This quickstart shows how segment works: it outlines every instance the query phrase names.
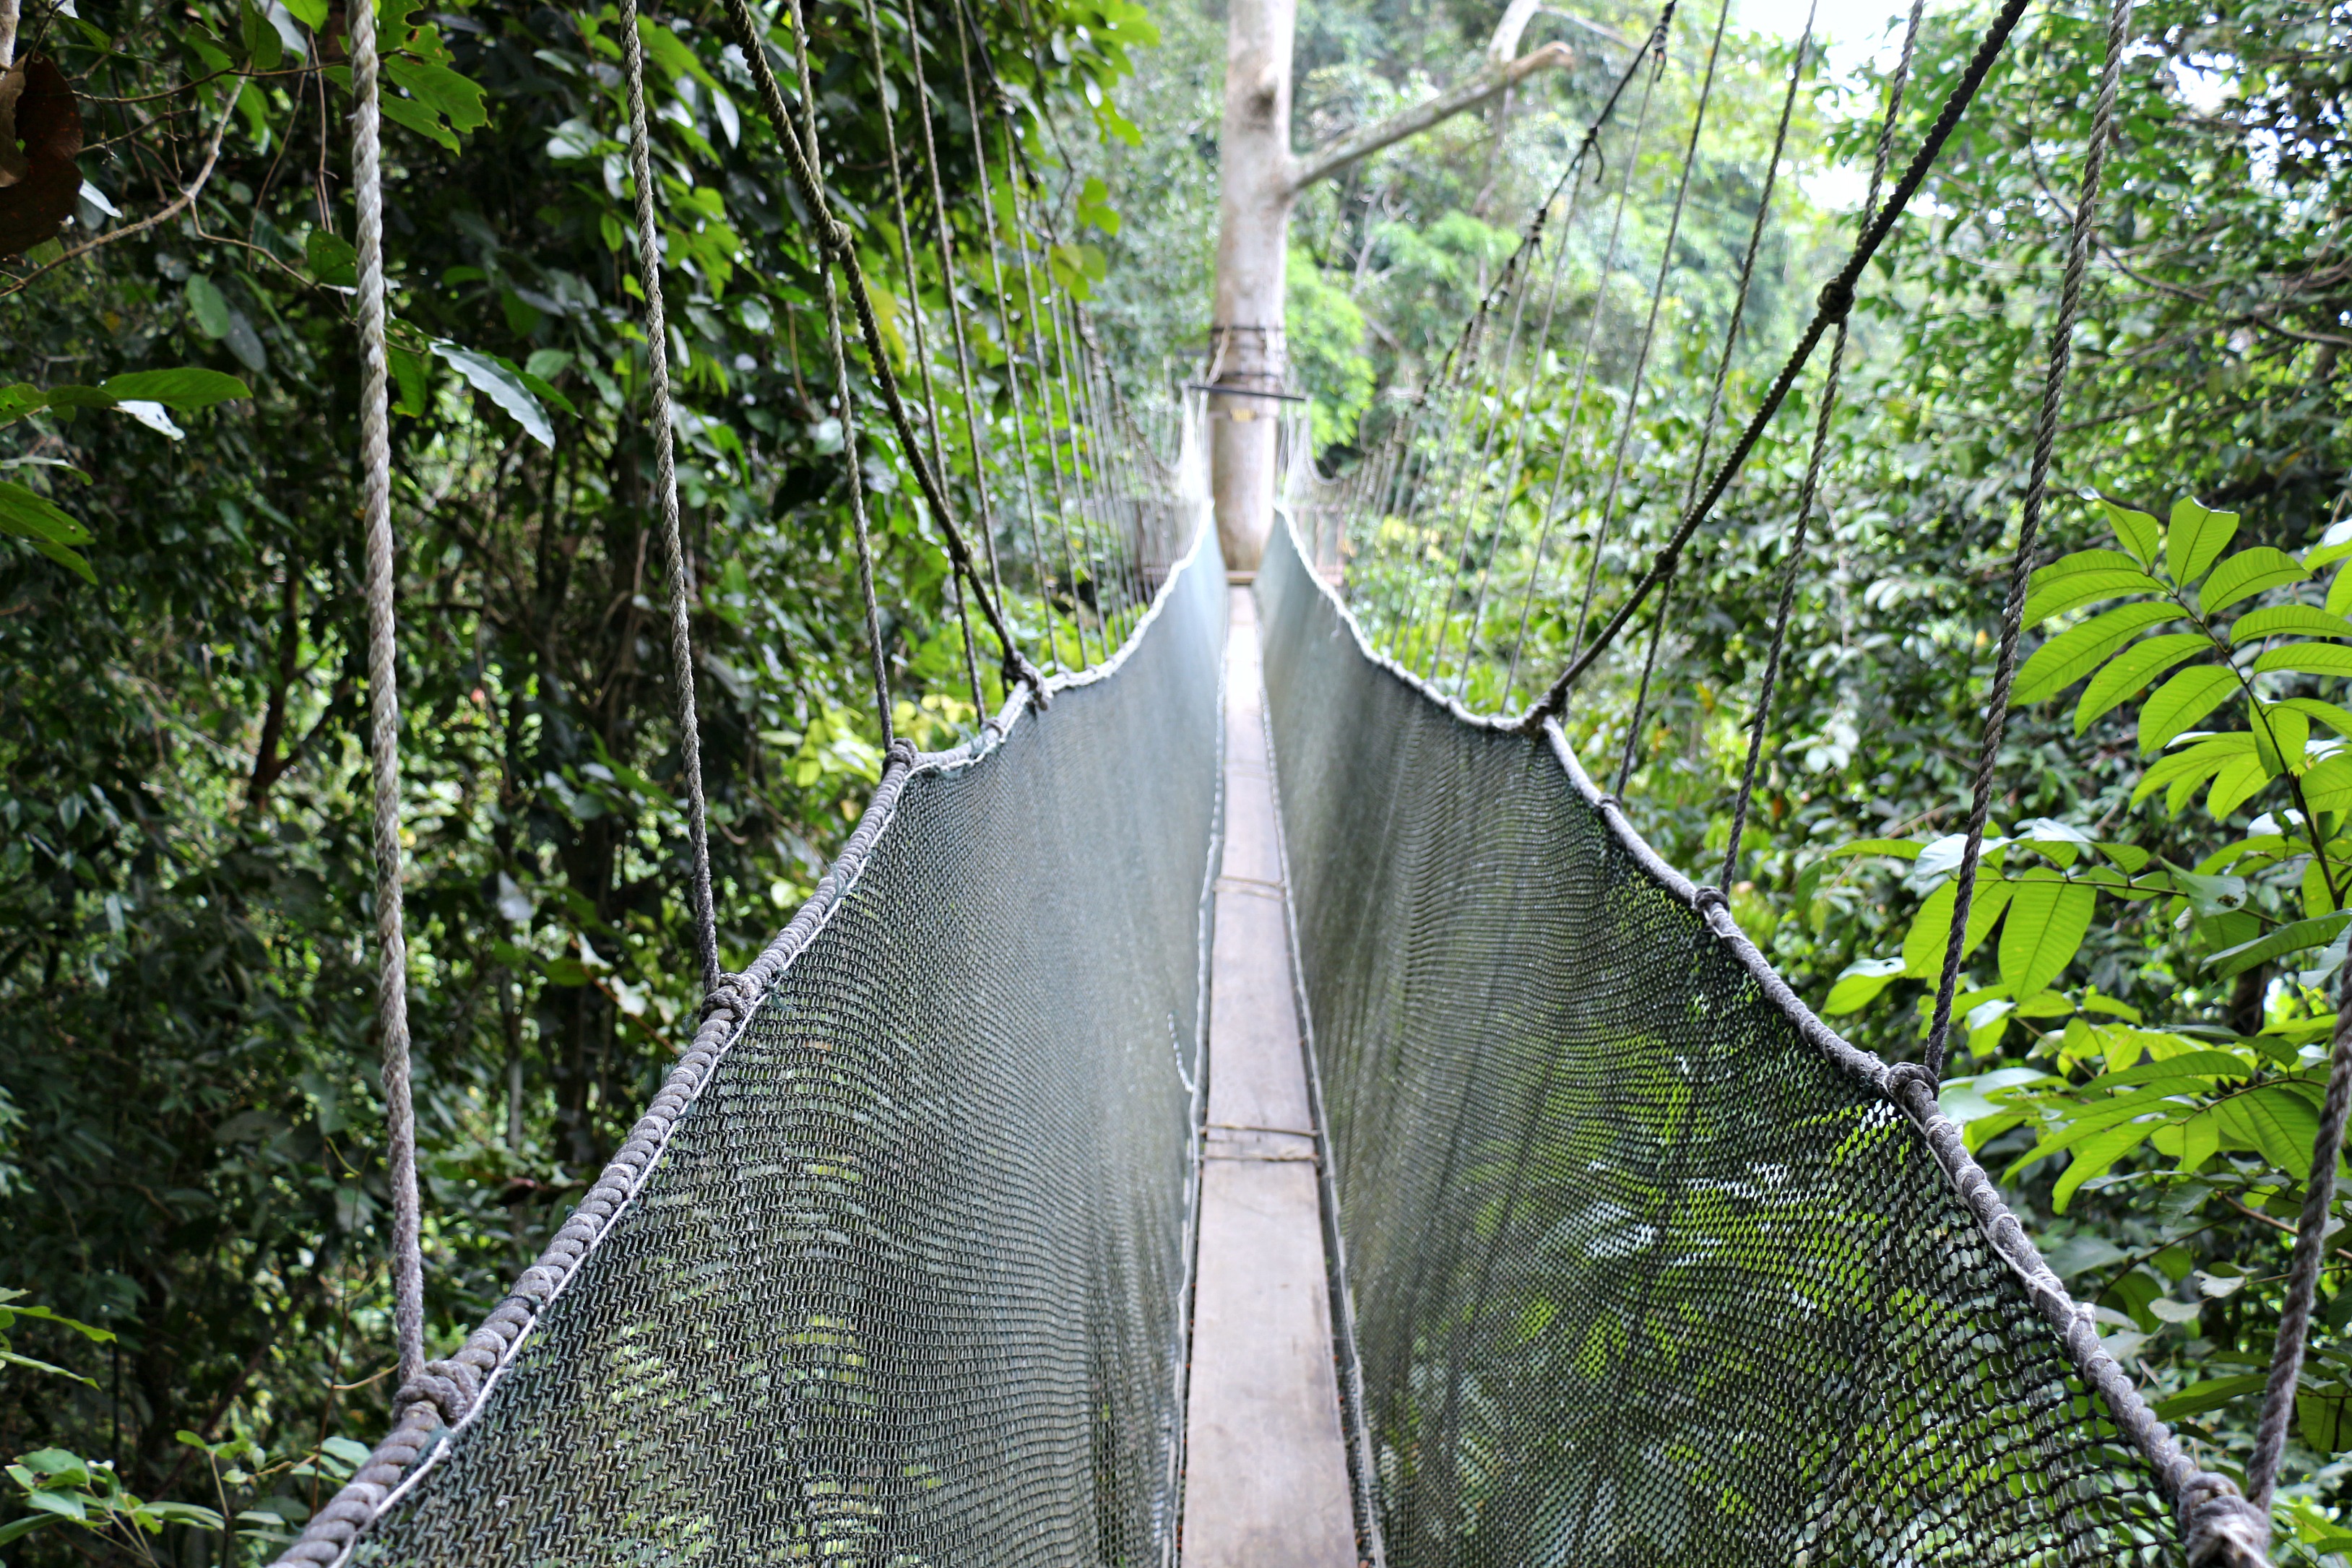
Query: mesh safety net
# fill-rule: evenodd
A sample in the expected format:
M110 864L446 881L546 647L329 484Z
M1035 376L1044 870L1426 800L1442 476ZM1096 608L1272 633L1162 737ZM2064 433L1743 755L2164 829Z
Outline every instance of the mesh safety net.
M2126 1441L1917 1125L1884 1092L1885 1068L1830 1038L1747 948L1744 956L1597 797L1559 739L1470 717L1375 655L1279 525L1262 575L1269 719L1353 1329L1360 1483L1389 1564L2069 1564L2179 1562L2180 1539L2149 1463Z
M1205 901L1218 814L1223 585L1213 545L1195 550L1114 667L1071 680L984 751L924 757L869 814L861 865L845 855L824 921L770 977L750 1022L709 1068L625 1207L579 1260L457 1427L440 1436L356 1549L356 1562L464 1565L730 1563L843 1564L1162 1563L1172 1548L1202 1009Z

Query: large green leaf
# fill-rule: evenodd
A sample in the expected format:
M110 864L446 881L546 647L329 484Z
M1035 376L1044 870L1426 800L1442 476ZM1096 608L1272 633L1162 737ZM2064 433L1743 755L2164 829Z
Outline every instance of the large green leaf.
M2001 978L2015 996L2031 997L2048 987L2071 962L2086 934L2095 908L2096 895L2089 886L2055 881L2031 880L2013 883L1998 952Z
M1822 1009L1826 1016L1836 1016L1860 1010L1906 972L1906 960L1900 956L1885 959L1859 961L1845 967L1834 982Z
M1912 977L1934 980L1941 977L1957 900L1958 878L1945 880L1924 902L1904 940L1904 973ZM1994 876L1979 874L1961 955L1965 958L1978 948L2007 906L2013 885Z
M2274 1083L2224 1100L2218 1107L2225 1133L2241 1145L2256 1149L2264 1158L2299 1182L2308 1176L2318 1118L2310 1103L2284 1083Z
M252 395L248 385L240 379L216 371L195 367L134 371L109 378L99 389L118 402L141 401L158 402L179 411L198 409Z
M2087 684L2075 709L2074 731L2079 737L2097 719L2176 664L2213 646L2202 632L2154 636L2127 647L2103 668Z
M2093 492L2092 497L2103 510L2126 549L2142 566L2151 568L2156 564L2161 543L2161 528L2157 519L2149 514L2120 505Z
M2054 1212L2064 1213L2082 1183L2109 1170L2118 1158L2139 1145L2166 1123L2153 1118L2142 1121L2132 1121L2110 1127L2084 1139L2074 1147L2073 1159L2052 1190Z
M2235 536L2240 520L2237 513L2210 510L2186 496L2174 503L2167 541L2167 562L2173 579L2184 587L2193 583L2212 567Z
M2228 977L2284 955L2327 946L2352 920L2352 913L2340 913L2322 917L2294 922L2252 941L2210 955L2205 967L2217 977Z
M2231 643L2240 645L2263 638L2279 635L2339 637L2352 642L2352 621L2304 604L2286 604L2256 609L2240 617L2228 630Z
M2305 800L2314 811L2338 811L2352 810L2352 751L2344 751L2319 761L2302 778L2301 786Z
M2279 705L2297 710L2325 725L2337 736L2352 740L2352 710L2315 698L2296 697L2286 699Z
M2234 758L2216 772L2207 800L2207 811L2217 821L2226 820L2247 801L2254 798L2275 775L2258 753L2249 753Z
M2202 664L2179 671L2165 682L2142 706L2137 733L2142 756L2154 755L2179 735L2191 728L2240 689L2235 673L2225 665Z
M2200 1380L2156 1404L2153 1410L2160 1419L2170 1422L2218 1409L2244 1396L2263 1390L2268 1381L2266 1373L2249 1373Z
M2200 592L2200 610L2209 617L2250 596L2288 583L2305 580L2309 574L2294 558L2269 546L2253 546L2231 555L2213 570Z
M2230 739L2201 742L2182 752L2162 758L2145 770L2131 798L2135 806L2159 789L2186 782L2191 789L2232 760L2247 753L2248 746L2230 744ZM2177 815L2178 806L2168 807ZM2231 738L2251 740L2251 737Z
M2021 624L2029 628L2056 614L2127 594L2164 592L2164 585L2147 573L2130 568L2107 568L2076 572L2033 590L2029 595Z
M2252 667L2255 673L2292 672L2331 676L2352 676L2352 646L2320 643L2295 643L2272 648L2259 655Z
M2114 649L2147 627L2177 617L2179 612L2171 603L2159 601L2131 604L2106 612L2045 641L2021 667L2012 690L2012 702L2025 706L2043 700L2093 672ZM2347 622L2347 633L2352 633L2352 622Z
M519 422L532 438L551 450L553 444L552 427L543 407L517 373L493 357L445 341L436 341L433 351L454 366L479 391Z

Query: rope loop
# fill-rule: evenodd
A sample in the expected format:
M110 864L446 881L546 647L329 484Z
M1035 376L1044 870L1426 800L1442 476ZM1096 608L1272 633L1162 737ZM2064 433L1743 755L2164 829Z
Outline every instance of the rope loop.
M1817 298L1817 306L1823 320L1831 324L1842 323L1847 319L1856 299L1855 285L1841 275L1832 278L1822 289Z
M2268 1520L2225 1477L2200 1470L2181 1485L2177 1513L2189 1568L2250 1568L2265 1561L2269 1533Z
M1695 888L1691 900L1691 908L1703 917L1712 909L1728 910L1728 895L1720 888L1712 884L1701 884Z
M427 1363L419 1374L404 1382L394 1397L394 1407L401 1410L418 1404L429 1405L439 1414L445 1425L454 1426L467 1415L478 1396L480 1374L477 1368L463 1363L443 1360Z

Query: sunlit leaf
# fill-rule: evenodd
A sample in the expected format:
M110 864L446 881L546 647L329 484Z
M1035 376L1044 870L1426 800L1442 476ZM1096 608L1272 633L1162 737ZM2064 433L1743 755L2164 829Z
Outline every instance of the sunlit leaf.
M2012 689L2012 702L2029 705L2044 699L2095 671L2112 651L2147 627L2178 617L2179 611L2168 602L2135 603L2105 612L2045 641L2021 665Z
M2190 585L2210 569L2234 538L2241 521L2237 513L2210 510L2190 497L2183 497L2173 505L2167 539L2167 561L2172 578L2184 586Z
M2025 881L2012 884L1998 954L2001 979L2019 996L2032 996L2048 986L2070 963L2087 932L2097 901L2091 887L2054 881Z
M2127 647L2089 680L2079 701L2074 715L2074 733L2078 736L2116 706L2144 688L2158 676L2186 659L2212 648L2211 643L2201 632L2155 636Z
M2223 665L2205 664L2181 670L2170 677L2147 700L2141 710L2137 734L2142 756L2153 755L2183 732L2189 730L2241 689L2235 672Z

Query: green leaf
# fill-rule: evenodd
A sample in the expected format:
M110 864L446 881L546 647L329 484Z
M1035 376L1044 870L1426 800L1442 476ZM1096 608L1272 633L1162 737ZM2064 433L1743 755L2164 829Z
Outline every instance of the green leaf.
M1905 973L1906 960L1900 956L1885 959L1862 960L1848 966L1834 981L1822 1009L1825 1015L1837 1016L1860 1010Z
M2153 568L2162 541L2158 521L2149 514L2119 505L2094 493L2087 493L2102 508L2126 550L2144 567Z
M356 252L350 243L322 228L314 228L305 243L305 260L311 276L320 283L336 287L356 287Z
M2154 755L2179 735L2192 727L2241 689L2234 671L2221 664L2200 664L2179 671L2165 682L2143 705L2137 728L2139 750L2143 756Z
M675 33L641 16L637 25L646 55L672 79L688 75L706 87L717 89L718 84L692 48Z
M2308 750L2310 720L2303 712L2279 705L2256 704L2252 725L2257 754L2267 775L2272 777L2300 768Z
M288 12L316 34L325 28L329 16L328 0L284 0Z
M389 55L383 61L384 72L425 108L442 116L460 133L487 124L483 89L470 79L443 65Z
M2352 710L2315 698L2297 697L2286 699L2278 706L2293 708L2320 722L2340 737L2352 740Z
M2168 602L2133 604L2106 612L2045 641L2021 667L2012 692L2012 701L2021 705L2040 702L2090 674L2116 648L2148 626L2176 618L2179 610Z
M2315 1390L2306 1388L2297 1391L2294 1404L2298 1428L2307 1446L2323 1456L2352 1448L2352 1395L2335 1390ZM2352 1544L2352 1536L2347 1536L2347 1544Z
M2200 1380L2188 1385L2176 1394L2157 1403L2153 1412L2161 1419L2169 1422L2217 1409L2243 1396L2265 1389L2268 1381L2266 1373L2252 1373Z
M416 100L385 93L379 98L379 108L383 117L433 141L453 152L459 152L459 143L454 132L443 125L438 116Z
M2244 878L2233 875L2200 874L2168 866L2170 879L2176 891L2187 900L2197 915L2208 918L2242 910L2247 900L2247 884Z
M215 340L225 339L231 329L232 319L228 303L215 284L205 274L194 272L185 281L184 293L191 315L198 330L206 337Z
M44 1526L56 1522L58 1516L46 1512L37 1512L24 1516L0 1526L0 1545L7 1544Z
M2164 584L2137 569L2110 569L2078 571L2032 591L2024 610L2022 625L2030 627L2054 615L2096 602L2133 593L2163 593Z
M2243 803L2258 795L2274 775L2258 754L2247 754L2232 760L2216 772L2207 800L2207 811L2217 821L2226 820Z
M2286 604L2256 609L2239 618L2228 630L2232 643L2241 645L2263 638L2279 635L2339 637L2352 642L2352 621L2304 604Z
M2053 1207L2058 1213L2065 1213L2073 1197L2084 1181L2108 1171L2119 1157L2134 1149L2164 1124L2158 1120L2127 1122L2104 1130L2086 1138L2074 1147L2072 1160L2053 1188Z
M544 447L553 448L553 434L546 411L517 373L494 357L436 340L432 351L456 367L469 382L520 423L526 432Z
M2315 919L2300 920L2278 928L2252 942L2233 946L2210 956L2205 966L2216 977L2226 978L2284 955L2326 946L2352 919L2352 913L2340 913Z
M47 394L31 383L18 382L0 388L0 425L4 425L47 406Z
M2000 977L2015 996L2031 997L2046 988L2070 963L2086 934L2095 908L2096 895L2089 886L2053 881L2028 881L2013 883L1998 951Z
M0 481L0 533L66 546L89 544L93 537L82 524L39 495L13 482Z
M2302 789L2306 802L2314 811L2342 810L2352 808L2352 750L2333 755L2317 764L2302 779Z
M181 367L173 369L135 371L109 378L99 390L117 402L140 401L158 402L177 410L195 410L253 395L247 384L238 378L215 371L194 367Z
M2184 587L2192 584L2210 569L2236 535L2240 521L2238 513L2211 510L2185 496L2173 505L2167 543L2167 561L2173 579Z
M2318 643L2294 643L2268 649L2257 657L2252 667L2254 673L2294 672L2328 676L2352 675L2352 646Z
M2089 681L2078 703L2074 716L2074 734L2081 736L2092 723L2165 672L2184 660L2212 646L2209 638L2200 632L2155 636L2127 647Z
M394 344L388 346L389 369L401 394L392 406L393 411L411 417L421 417L429 408L429 362L424 354Z
M2131 803L2136 806L2149 795L2168 785L2175 787L2176 796L2168 797L2168 810L2176 816L2190 794L2219 769L2242 754L2242 748L2202 743L2185 751L2161 759L2147 769L2134 790Z
M2201 612L2209 618L2233 603L2273 588L2306 580L2309 572L2293 557L2270 546L2253 546L2228 557L2216 567L2200 591Z
M2225 1100L2214 1108L2221 1113L2224 1130L2242 1145L2256 1149L2264 1158L2299 1182L2308 1176L2318 1118L2311 1103L2284 1083L2275 1083Z

